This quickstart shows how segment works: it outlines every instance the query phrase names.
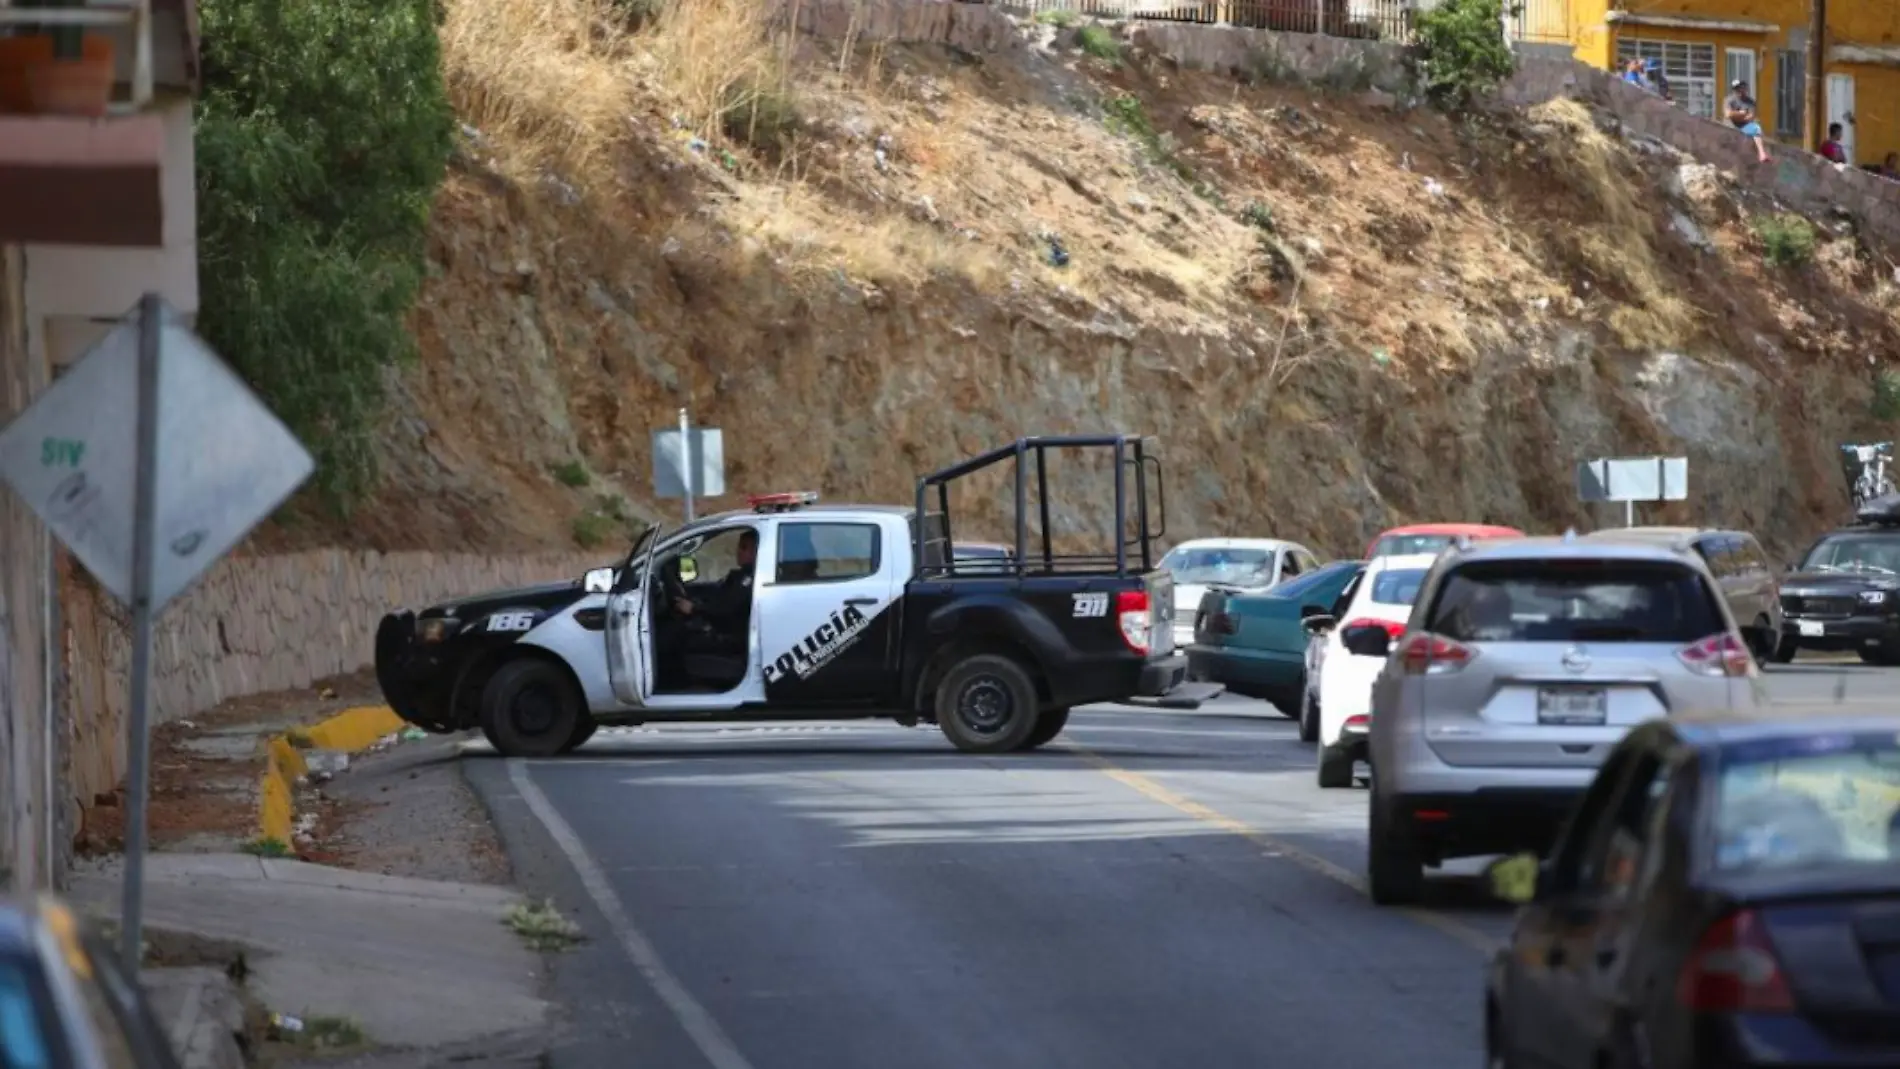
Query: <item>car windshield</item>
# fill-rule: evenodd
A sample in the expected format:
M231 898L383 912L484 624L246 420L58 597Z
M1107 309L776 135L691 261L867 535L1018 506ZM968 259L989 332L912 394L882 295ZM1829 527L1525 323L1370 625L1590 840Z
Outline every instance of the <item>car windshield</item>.
M1428 618L1427 629L1459 642L1660 642L1688 644L1726 630L1712 593L1693 569L1676 563L1603 559L1476 561L1457 568L1441 586Z
M1847 572L1884 575L1900 575L1900 533L1834 534L1824 539L1813 548L1801 565L1801 570L1819 572Z
M1339 579L1342 573L1347 570L1347 566L1326 566L1286 581L1273 588L1272 595L1290 599L1300 599L1315 588Z
M1176 585L1204 585L1265 586L1272 582L1274 553L1269 550L1241 548L1176 547L1161 560L1160 566L1171 573Z
M1394 569L1381 572L1373 578L1370 599L1377 604L1410 606L1416 599L1427 573L1427 569Z
M0 1069L50 1069L65 1064L62 1052L55 1049L57 1038L47 1026L50 1005L42 978L22 959L0 958Z
M1456 536L1449 534L1397 534L1383 536L1375 544L1371 557L1396 556L1420 554L1435 554L1449 547Z
M1822 734L1756 740L1724 749L1714 807L1715 865L1720 870L1770 870L1822 864L1891 865L1900 862L1900 733L1882 732Z

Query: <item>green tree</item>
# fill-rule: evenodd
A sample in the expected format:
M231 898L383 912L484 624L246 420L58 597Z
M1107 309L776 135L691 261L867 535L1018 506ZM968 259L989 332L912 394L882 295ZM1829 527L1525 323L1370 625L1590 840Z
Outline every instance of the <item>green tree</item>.
M197 114L197 163L202 332L307 443L318 462L317 489L342 511L375 486L374 437L391 370L414 355L406 321L426 272L426 231L430 209L452 148L453 118L442 77L434 0L201 0L204 86Z
M1443 0L1433 8L1420 12L1417 18L1414 63L1424 90L1435 102L1446 108L1463 107L1508 79L1515 69L1515 56L1505 36L1503 23L1506 7L1502 0Z

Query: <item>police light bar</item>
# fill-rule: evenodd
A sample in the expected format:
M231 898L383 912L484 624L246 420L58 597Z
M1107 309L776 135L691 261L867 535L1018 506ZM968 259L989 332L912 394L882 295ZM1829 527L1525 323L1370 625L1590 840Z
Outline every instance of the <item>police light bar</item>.
M747 498L748 506L756 512L786 511L816 504L820 496L814 491L794 491L759 495L752 495Z

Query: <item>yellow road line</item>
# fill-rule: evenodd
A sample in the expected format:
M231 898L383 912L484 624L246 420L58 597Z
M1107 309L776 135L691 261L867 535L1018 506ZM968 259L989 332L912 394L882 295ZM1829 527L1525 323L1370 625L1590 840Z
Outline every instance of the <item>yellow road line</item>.
M1091 763L1106 776L1146 797L1205 824L1246 840L1363 894L1368 892L1361 876L1329 860L1261 831L1246 823L1186 797L1144 775L1118 766L1099 754L1074 742L1065 740L1067 748ZM1402 907L1396 911L1487 955L1498 947L1499 941L1477 929L1448 916L1416 908Z

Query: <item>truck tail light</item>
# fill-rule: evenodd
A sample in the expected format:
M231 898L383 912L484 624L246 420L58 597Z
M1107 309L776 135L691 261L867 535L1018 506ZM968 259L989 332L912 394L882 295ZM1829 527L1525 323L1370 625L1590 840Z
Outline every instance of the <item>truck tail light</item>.
M1235 635L1238 630L1236 618L1227 612L1218 611L1198 615L1197 628L1213 635Z
M1118 592L1116 596L1116 612L1121 636L1125 644L1135 653L1146 656L1151 649L1153 621L1149 597L1146 590Z
M1684 966L1678 982L1678 1001L1685 1009L1702 1012L1789 1013L1796 1007L1759 913L1745 908L1715 921L1703 935Z
M1699 674L1710 676L1746 677L1755 675L1757 671L1753 658L1743 644L1732 635L1725 632L1705 638L1678 651L1677 657L1685 666Z
M1439 635L1423 632L1414 635L1401 646L1399 652L1401 664L1406 675L1436 675L1461 671L1476 655L1475 651L1464 645Z

